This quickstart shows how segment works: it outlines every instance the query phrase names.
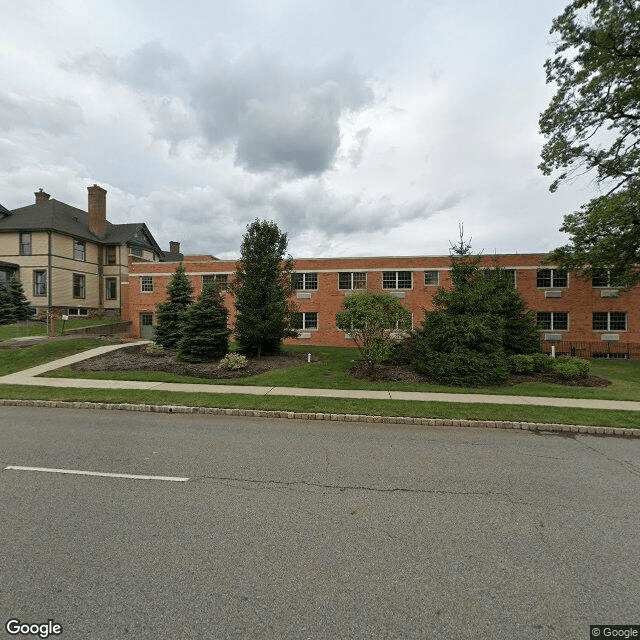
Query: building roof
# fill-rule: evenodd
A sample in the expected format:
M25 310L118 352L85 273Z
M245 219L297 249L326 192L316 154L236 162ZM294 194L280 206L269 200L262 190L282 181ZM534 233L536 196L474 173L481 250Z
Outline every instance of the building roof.
M0 205L0 214L9 215L10 213L11 212L7 209L1 204Z
M150 249L162 256L162 251L144 223L113 224L107 221L107 230L104 238L99 238L92 233L89 228L89 217L87 212L54 199L50 199L10 211L0 222L0 232L17 231L46 231L53 230L64 234L102 244L128 244Z

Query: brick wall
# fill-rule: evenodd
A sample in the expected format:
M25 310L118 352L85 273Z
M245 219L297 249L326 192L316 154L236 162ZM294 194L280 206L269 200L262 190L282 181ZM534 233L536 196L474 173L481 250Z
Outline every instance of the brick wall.
M318 328L301 331L303 337L287 341L296 344L347 346L354 345L335 325L335 314L340 309L345 296L353 291L339 289L339 273L365 273L367 290L378 292L388 292L396 295L412 315L414 326L419 326L423 317L423 309L431 309L433 297L439 287L425 283L425 271L438 271L440 285L450 287L449 271L450 256L423 256L417 257L315 258L299 259L295 261L296 273L317 274L317 289L305 289L297 292L295 301L299 312L317 313ZM491 267L497 263L516 272L516 287L533 312L569 313L568 330L540 332L542 336L578 341L599 342L603 336L617 336L619 342L640 342L640 287L616 297L603 297L602 292L611 291L606 288L594 288L591 282L586 282L569 273L568 287L537 287L537 276L544 254L516 254L484 257L483 266ZM165 300L168 281L177 267L177 263L148 263L130 262L128 282L123 283L123 319L132 321L132 335L140 336L140 313L155 313L157 305ZM202 276L213 274L233 274L235 267L235 261L217 260L208 256L190 256L185 258L183 265L194 286L194 296L198 296L202 289ZM594 311L611 312L627 312L627 327L625 331L592 331L592 315ZM396 289L383 287L383 272L407 272L411 272L411 287ZM143 277L152 278L153 292L142 291L141 281ZM225 300L233 324L234 312L232 295L226 293Z

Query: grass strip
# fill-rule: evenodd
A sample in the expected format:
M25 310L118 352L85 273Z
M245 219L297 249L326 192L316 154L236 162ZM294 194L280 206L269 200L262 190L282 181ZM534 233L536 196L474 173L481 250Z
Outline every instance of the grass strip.
M39 344L26 347L4 349L0 350L0 375L6 375L46 363L97 347L104 346L105 342L97 338L76 338L78 339L52 340Z
M592 374L609 380L613 383L607 387L577 387L535 382L530 382L509 386L474 388L466 388L402 382L372 382L351 378L348 373L357 354L351 349L345 354L341 352L344 348L335 348L336 354L325 354L325 361L276 370L241 379L208 379L157 371L81 371L68 367L46 373L46 377L61 377L85 379L103 379L202 384L232 384L236 386L256 386L339 389L440 392L447 393L513 395L567 398L621 400L637 400L640 395L640 362L624 360L592 361ZM322 348L323 353L332 348Z
M527 406L523 405L467 404L436 402L275 396L261 396L237 394L217 394L139 390L54 388L19 385L0 385L0 397L8 399L45 400L60 400L84 402L125 403L192 406L324 413L418 417L433 418L525 422L630 428L638 428L638 413L629 411Z

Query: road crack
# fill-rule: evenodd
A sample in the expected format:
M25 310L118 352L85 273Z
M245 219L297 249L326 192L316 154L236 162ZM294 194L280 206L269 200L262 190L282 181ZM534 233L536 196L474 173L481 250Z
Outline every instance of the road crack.
M489 491L460 491L436 489L419 489L403 487L380 487L361 485L347 485L316 483L303 480L293 481L286 481L271 479L263 480L232 477L204 476L191 477L192 483L201 480L211 480L221 482L247 484L263 488L276 487L306 487L342 491L365 491L379 493L398 493L444 495L507 497L505 493Z

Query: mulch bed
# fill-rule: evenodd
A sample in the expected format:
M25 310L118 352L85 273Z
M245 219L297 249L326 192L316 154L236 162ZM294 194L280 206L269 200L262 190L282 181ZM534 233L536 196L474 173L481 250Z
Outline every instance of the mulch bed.
M276 356L268 356L260 358L247 358L249 364L244 369L232 371L220 367L218 360L200 363L175 362L175 351L167 350L160 355L148 355L145 351L145 345L137 345L120 349L73 364L72 368L84 371L158 371L194 377L214 379L230 379L247 377L273 370L296 366L307 362L307 354L301 353L288 353ZM321 360L312 355L311 362Z
M435 385L441 384L414 371L409 365L394 365L388 364L376 365L373 372L368 371L363 362L360 362L348 372L352 377L363 380L382 382L404 382ZM589 376L582 378L570 380L561 378L554 372L525 375L513 375L503 386L513 386L525 382L541 382L574 387L604 387L612 385L610 381L596 376Z

